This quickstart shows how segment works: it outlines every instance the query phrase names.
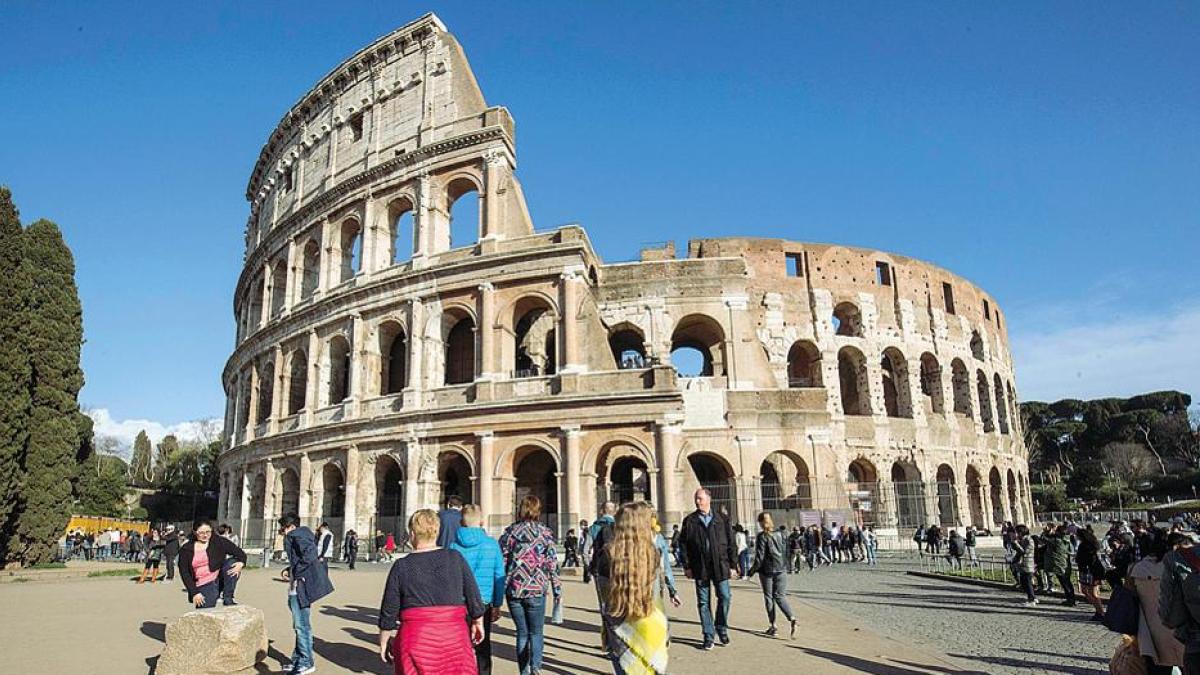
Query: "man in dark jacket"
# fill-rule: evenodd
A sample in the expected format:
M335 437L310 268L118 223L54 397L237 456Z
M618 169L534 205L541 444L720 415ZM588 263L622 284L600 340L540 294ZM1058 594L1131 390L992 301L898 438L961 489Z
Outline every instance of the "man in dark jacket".
M723 646L729 644L728 615L731 596L729 580L739 578L736 569L737 553L733 531L728 518L711 508L711 494L702 487L694 493L694 500L697 510L685 517L680 534L680 548L683 555L682 566L687 577L695 582L698 607L704 638L703 649L711 650L717 636ZM717 590L717 600L715 624L710 606L712 586Z
M1071 607L1076 604L1072 579L1071 546L1065 526L1061 525L1045 537L1045 548L1044 557L1045 571L1056 578L1066 597L1064 604Z
M446 507L439 512L440 527L437 539L437 546L447 548L456 541L457 530L462 525L462 515L463 501L458 495L452 495L446 501Z
M165 543L163 554L166 564L166 575L164 583L170 583L174 580L175 566L180 550L181 544L179 535L174 526L167 526L164 534L165 538Z
M289 582L289 595L288 602L296 635L296 644L291 659L290 675L305 675L315 672L315 664L313 659L310 614L312 604L334 591L325 566L319 563L315 534L308 528L300 526L299 517L294 513L283 516L279 521L284 538L284 548L290 565L282 573L284 580Z

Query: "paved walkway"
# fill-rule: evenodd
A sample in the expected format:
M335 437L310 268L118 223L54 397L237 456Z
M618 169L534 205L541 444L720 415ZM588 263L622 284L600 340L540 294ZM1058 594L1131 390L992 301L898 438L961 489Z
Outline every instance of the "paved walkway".
M150 673L162 648L166 622L188 609L181 585L138 586L123 578L99 578L0 584L0 641L6 672L54 673ZM902 675L992 672L966 669L938 651L874 631L866 621L815 608L797 599L797 608L804 620L796 641L766 638L754 632L765 627L764 613L757 590L745 583L734 593L731 645L707 653L699 649L700 632L695 613L694 595L683 585L684 607L672 612L671 673L733 672L810 673L876 673ZM337 590L314 614L315 648L319 673L387 673L391 670L377 659L375 619L384 581L384 567L363 564L358 571L336 570L332 573ZM576 580L565 582L565 624L548 628L544 673L604 675L610 671L598 647L598 634L593 591ZM293 645L284 584L275 578L275 570L248 570L238 590L239 601L264 609L272 647L261 672L280 672ZM504 617L493 635L497 674L516 673L512 621Z

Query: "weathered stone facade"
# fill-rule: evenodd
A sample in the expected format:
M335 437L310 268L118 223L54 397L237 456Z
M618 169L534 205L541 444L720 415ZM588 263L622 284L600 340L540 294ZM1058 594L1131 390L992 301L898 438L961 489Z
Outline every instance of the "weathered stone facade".
M289 510L363 533L401 527L405 515L454 493L484 505L493 529L508 521L521 494L540 493L557 527L595 516L598 499L647 497L671 524L690 508L692 489L711 485L717 502L746 523L760 507L784 512L784 521L854 518L886 531L930 521L987 526L1032 515L1007 334L995 301L971 283L933 265L888 253L831 245L748 238L694 240L680 259L671 245L643 251L640 262L604 264L579 226L535 233L515 175L514 122L503 107L487 107L460 46L432 14L379 39L335 69L285 115L261 153L250 183L245 265L234 298L238 343L225 368L227 448L222 455L221 520L239 521L250 542L268 533L261 523ZM475 241L451 243L452 214L478 223ZM469 192L478 194L478 215L452 206ZM676 372L687 352L696 372Z

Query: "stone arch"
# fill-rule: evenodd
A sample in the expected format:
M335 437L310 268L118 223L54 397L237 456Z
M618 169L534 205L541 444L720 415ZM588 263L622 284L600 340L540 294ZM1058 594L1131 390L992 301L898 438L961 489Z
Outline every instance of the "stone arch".
M520 502L527 495L535 495L542 501L542 522L548 525L553 531L558 532L560 523L558 517L558 478L559 464L556 456L541 445L524 445L513 450L511 454L514 492L513 497L513 515L516 516Z
M332 461L326 461L322 467L322 497L321 514L322 518L343 518L345 514L345 478L340 466Z
M415 229L415 200L407 195L401 195L390 201L387 206L387 220L389 229L388 265L400 264L410 259L416 250Z
M728 460L718 454L706 451L695 451L688 454L686 458L690 469L688 476L691 480L687 481L688 485L707 489L712 496L712 509L723 509L732 522L738 522L739 518L735 480L737 473Z
M345 282L362 272L362 253L363 235L361 223L355 215L343 220L338 227L337 268L339 272L339 282Z
M406 530L405 513L405 475L402 463L388 453L377 456L374 473L376 502L375 506L376 528L384 532L399 535Z
M800 340L793 344L789 351L787 358L788 387L793 388L806 388L811 387L818 388L823 386L821 368L821 352L812 341Z
M927 412L942 415L945 411L941 368L936 357L931 352L924 352L920 358L920 377L921 389L926 405Z
M327 389L328 404L333 405L346 400L350 394L351 354L349 342L344 335L339 333L330 338L327 344L327 370L328 374Z
M287 415L295 415L305 408L307 395L308 365L308 358L304 349L295 349L291 354L289 360L289 383Z
M483 215L482 184L475 176L468 173L459 173L447 178L445 185L445 210L448 220L447 234L449 239L448 248L458 248L475 244L483 235ZM461 200L471 195L465 202Z
M254 277L250 291L249 307L247 315L247 324L245 333L248 335L263 323L263 308L265 300L265 291L266 279L261 273Z
M315 238L309 238L302 247L301 275L300 282L300 299L305 300L312 298L318 289L320 281L321 253L321 246Z
M966 481L970 522L978 528L986 528L983 506L982 478L978 469L973 465L968 465L966 471Z
M1011 468L1007 470L1007 482L1006 486L1008 495L1010 515L1014 522L1014 524L1018 524L1022 519L1022 515L1020 511L1020 502L1018 496L1018 489L1016 483L1016 479L1013 471Z
M258 376L258 396L257 423L263 423L270 419L272 412L276 369L273 359L267 358L260 362Z
M514 377L535 377L554 374L557 370L557 321L558 313L556 304L543 294L533 293L522 297L512 302L506 317L506 332L512 336L512 342L505 351Z
M936 485L939 523L944 526L949 527L957 525L960 519L958 511L957 498L957 483L954 469L948 464L944 463L938 466L936 474Z
M808 465L798 454L789 450L778 450L767 455L761 463L759 467L761 499L764 510L776 510L809 509L813 508L811 476Z
M1006 521L1003 502L1003 480L1000 472L997 467L993 466L989 472L989 495L992 506L992 518L994 524L999 524Z
M999 428L1001 434L1009 434L1009 409L1006 400L1004 386L999 374L994 374L994 390L996 405L997 420Z
M253 392L252 391L251 380L248 369L243 369L240 374L237 394L238 400L237 428L244 430L250 425L250 403Z
M969 418L973 418L969 371L961 359L955 358L952 362L952 383L954 412L965 416Z
M844 414L870 416L872 412L870 393L869 375L866 360L862 352L853 346L844 346L838 352L838 367L841 402Z
M645 347L645 337L641 329L628 322L624 322L613 327L609 331L609 345L617 369L637 369L646 367L648 364Z
M443 347L441 351L443 383L449 385L471 383L476 377L476 323L473 313L458 304L444 309L438 320L440 328L437 334Z
M835 335L849 337L863 337L863 324L861 311L854 302L844 301L835 306L832 317L832 324Z
M265 519L266 479L264 473L258 472L251 484L249 504L249 518L256 520L261 520Z
M470 453L458 446L443 446L439 451L437 457L437 476L439 484L439 505L444 505L447 499L452 496L457 496L462 499L464 503L472 503L474 499L474 482L472 477L476 475L474 460Z
M277 474L276 494L279 495L279 505L278 514L285 515L291 513L303 516L307 514L299 514L299 503L301 486L298 473L292 467L284 467Z
M377 330L380 359L379 380L379 394L384 395L400 393L407 385L408 340L403 325L394 320L385 320Z
M925 486L919 468L912 462L898 460L893 463L891 470L891 480L896 506L895 511L897 519L897 526L901 528L913 528L927 523Z
M985 373L981 370L977 370L976 379L977 388L980 410L980 417L984 432L992 432L995 428L993 417L993 411L989 393L990 387L988 379Z
M903 353L897 347L889 347L883 351L881 359L881 383L887 416L909 418L913 416L908 363Z
M725 331L717 320L705 314L689 314L677 322L672 333L671 351L673 364L681 377L709 377L726 375L725 340ZM692 350L698 354L699 368L688 369L686 365L687 372L681 371L678 361L685 360L686 350ZM679 351L679 359L675 357Z
M975 359L981 361L985 359L984 346L982 338L978 331L972 331L972 332L969 344L972 355Z
M864 457L859 456L848 465L846 479L847 483L859 485L879 483L879 473L874 463Z
M1016 433L1021 433L1021 423L1020 410L1016 400L1015 392L1011 381L1006 382L1007 402L1009 406L1011 425Z
M598 481L597 490L597 504L609 499L619 504L637 500L650 501L653 493L651 471L655 466L652 454L639 443L624 439L613 439L603 444L594 454L594 466Z
M272 288L270 314L273 319L281 315L287 304L287 299L286 294L288 270L286 256L278 261L272 266Z

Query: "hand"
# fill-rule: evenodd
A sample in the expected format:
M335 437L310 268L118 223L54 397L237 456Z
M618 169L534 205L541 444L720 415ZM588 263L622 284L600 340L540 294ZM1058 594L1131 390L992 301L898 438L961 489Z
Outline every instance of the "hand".
M501 618L502 612L501 608L497 606L490 609L490 619L493 623L497 622Z
M381 631L379 638L379 657L384 664L391 663L393 658L392 649L392 639L396 631Z
M670 600L673 606L677 608L681 606L681 602L677 594L673 592L670 595Z
M284 581L290 581L290 570L287 568L283 568L280 574L280 578Z
M477 645L483 642L485 636L482 617L472 620L471 633L471 638L472 644Z
M230 568L227 573L229 577L237 577L240 575L240 571L244 568L244 564L240 562L235 562Z
M192 599L192 603L197 607L202 607L205 603L204 596L200 593L196 593Z
M730 572L732 581L733 580L737 580L741 578L740 577L739 573L735 570L731 570Z

